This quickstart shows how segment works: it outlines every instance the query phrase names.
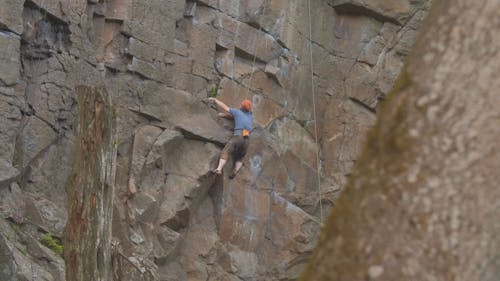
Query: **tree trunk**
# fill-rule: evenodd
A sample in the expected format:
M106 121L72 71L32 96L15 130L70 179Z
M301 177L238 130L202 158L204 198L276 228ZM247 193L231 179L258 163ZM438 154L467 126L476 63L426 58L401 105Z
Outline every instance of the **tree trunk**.
M111 98L104 89L79 86L76 90L79 106L76 128L75 151L75 157L71 175L66 188L69 214L64 236L64 256L66 267L66 278L71 281L84 280L112 280L111 273L111 232L116 160L116 129L114 113L110 102Z
M441 0L435 1L422 36L379 116L377 123L368 137L366 146L349 183L336 205L324 231L320 242L301 280L461 280L466 281L475 280L490 281L499 280L500 272L500 140L500 1Z

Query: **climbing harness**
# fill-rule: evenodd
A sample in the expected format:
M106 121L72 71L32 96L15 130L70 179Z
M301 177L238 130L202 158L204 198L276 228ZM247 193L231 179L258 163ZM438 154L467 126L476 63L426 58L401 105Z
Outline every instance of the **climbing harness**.
M320 149L318 137L318 121L316 107L316 95L314 87L314 72L313 57L312 32L311 9L311 2L312 1L308 0L308 12L309 34L309 49L310 61L311 83L311 89L313 100L313 112L315 123L315 141L317 149L316 150L317 177L319 201L320 211L320 224L323 224L324 218L323 212L321 184L320 163L320 154L319 149ZM252 64L252 69L250 75L249 82L247 88L247 96L249 94L253 77L255 70L256 61L257 53L256 55L257 43L255 39L254 46L254 52ZM266 6L264 5L262 16L266 15L265 14ZM259 24L259 31L262 32L262 26L263 25ZM265 49L267 49L267 40L266 45Z
M311 88L312 95L313 101L313 112L315 123L315 139L316 147L317 181L318 185L317 188L319 197L320 215L320 220L318 223L322 226L324 219L322 200L320 165L320 156L318 134L318 122L316 106L316 95L314 87L314 74L313 55L312 32L311 9L311 2L312 1L308 0L308 10L309 36L309 54L310 58ZM248 96L251 90L252 85L253 77L256 67L257 53L256 54L257 46L257 41L255 37L254 42L254 48L253 53L252 66L247 86L246 96ZM242 136L248 136L249 132L243 129ZM264 16L266 9L265 3L262 10L262 16ZM234 81L234 64L233 62L232 71L232 78ZM262 24L259 24L259 32L262 32ZM267 49L267 41L265 41L265 49ZM233 38L237 36L238 32L237 30Z
M316 150L317 177L318 187L319 200L320 210L320 219L321 225L323 222L323 210L322 201L321 186L320 163L320 154L319 150L320 148L318 138L318 120L316 110L316 96L314 86L314 80L313 57L313 53L312 32L311 9L311 0L308 0L308 12L309 34L309 45L310 61L311 83L311 89L313 100L313 112L315 123L315 140L317 149Z

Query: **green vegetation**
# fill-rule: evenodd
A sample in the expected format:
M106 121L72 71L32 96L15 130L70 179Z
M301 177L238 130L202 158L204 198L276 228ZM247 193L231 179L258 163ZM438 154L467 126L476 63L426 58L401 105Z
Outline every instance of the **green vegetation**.
M16 224L12 226L12 228L16 234L19 234L20 230L20 226Z
M112 106L112 116L113 118L117 118L120 112L120 108L119 105L116 104Z
M57 254L61 256L62 256L63 252L63 247L50 233L46 233L46 234L42 236L41 241L42 243L52 250Z
M301 120L300 122L302 127L307 130L307 129L309 126L310 122L307 120Z
M207 94L207 98L213 98L217 97L218 93L218 89L216 84L212 84L210 91Z

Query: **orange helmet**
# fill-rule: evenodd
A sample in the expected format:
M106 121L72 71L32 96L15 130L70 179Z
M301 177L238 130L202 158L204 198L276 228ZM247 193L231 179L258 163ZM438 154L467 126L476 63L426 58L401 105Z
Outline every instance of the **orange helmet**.
M252 109L252 102L250 100L246 99L241 102L241 108L245 110L246 111L250 112Z

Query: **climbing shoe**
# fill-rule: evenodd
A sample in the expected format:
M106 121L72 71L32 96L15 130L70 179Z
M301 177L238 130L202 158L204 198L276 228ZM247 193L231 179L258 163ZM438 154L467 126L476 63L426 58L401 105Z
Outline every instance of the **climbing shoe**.
M234 179L236 176L238 172L237 171L233 171L229 177L229 179Z
M222 173L222 171L220 170L215 169L210 171L212 172L210 173L217 175L221 175Z

